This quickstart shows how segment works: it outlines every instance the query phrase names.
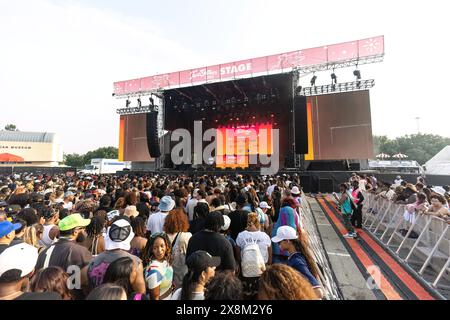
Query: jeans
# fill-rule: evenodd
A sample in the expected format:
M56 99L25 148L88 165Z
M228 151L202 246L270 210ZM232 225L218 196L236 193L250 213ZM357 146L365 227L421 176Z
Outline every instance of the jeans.
M349 233L354 233L355 230L354 229L351 222L352 216L352 214L343 214L344 225L348 232Z
M351 218L351 222L354 227L358 228L362 228L362 206L358 205L356 210L354 212Z

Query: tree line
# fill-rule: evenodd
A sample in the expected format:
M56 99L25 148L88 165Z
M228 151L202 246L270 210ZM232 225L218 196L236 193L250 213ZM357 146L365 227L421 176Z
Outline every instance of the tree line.
M114 147L111 146L99 148L95 150L87 152L86 154L79 154L75 153L71 154L64 154L64 162L67 166L79 168L83 167L87 164L90 164L91 160L97 158L114 159L118 159L118 149Z
M407 135L395 138L396 139L390 139L386 136L374 136L374 151L375 155L382 153L393 155L400 153L407 155L409 160L414 160L423 165L445 147L450 145L450 138L429 134L415 134L411 135Z

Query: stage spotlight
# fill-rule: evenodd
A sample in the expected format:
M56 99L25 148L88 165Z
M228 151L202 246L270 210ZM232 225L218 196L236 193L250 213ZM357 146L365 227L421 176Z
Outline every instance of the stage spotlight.
M154 106L154 100L152 96L150 96L149 101L150 101L150 105L153 106Z
M310 82L312 87L315 87L316 79L317 81L317 77L318 76L314 75L311 80Z
M126 101L126 108L129 108L131 104L131 102L128 98Z
M297 95L301 94L303 87L302 86L298 86L295 90L295 94Z
M137 103L139 108L142 107L142 102L140 97L137 99Z
M358 79L356 80L361 80L361 74L360 70L357 69L353 72L354 76Z

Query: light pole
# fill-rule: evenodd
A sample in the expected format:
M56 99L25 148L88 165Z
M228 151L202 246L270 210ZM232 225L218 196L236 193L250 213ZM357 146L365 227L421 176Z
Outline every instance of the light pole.
M420 119L422 118L419 117L414 118L417 120L417 131L419 135L420 133Z

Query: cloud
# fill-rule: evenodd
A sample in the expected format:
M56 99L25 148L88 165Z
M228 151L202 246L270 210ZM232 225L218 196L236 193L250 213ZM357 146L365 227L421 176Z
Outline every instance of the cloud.
M56 5L48 1L37 0L24 2L2 1L0 13L0 36L2 48L0 63L0 88L3 93L2 102L2 123L15 123L22 131L46 131L59 133L64 152L84 152L100 146L118 144L118 117L114 112L118 102L111 98L112 86L114 81L149 75L159 70L170 71L175 60L178 66L188 65L199 62L193 53L176 43L161 37L157 28L149 21L128 18L108 11L82 6L73 2Z

